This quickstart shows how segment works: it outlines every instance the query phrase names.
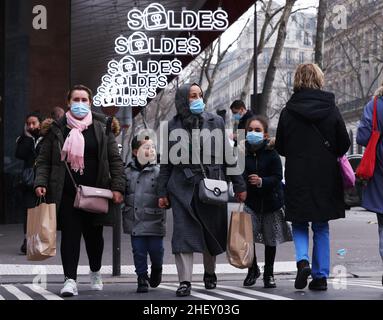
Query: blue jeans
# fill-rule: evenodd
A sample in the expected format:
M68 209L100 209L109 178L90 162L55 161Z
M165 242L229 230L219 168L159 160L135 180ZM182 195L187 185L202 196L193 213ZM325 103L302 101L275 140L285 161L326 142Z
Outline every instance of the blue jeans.
M163 236L131 236L131 240L133 252L135 268L135 273L139 276L147 274L148 268L147 259L148 253L152 264L152 267L157 269L162 267L163 261L164 252L163 243Z
M311 226L313 233L313 243L312 266L312 275L313 279L322 278L329 278L330 260L329 226L328 222L312 222ZM309 249L309 222L303 223L292 223L293 238L296 252L296 261L298 262L304 260L310 261L308 253Z
M377 214L378 223L379 237L379 247L380 255L383 262L383 214Z

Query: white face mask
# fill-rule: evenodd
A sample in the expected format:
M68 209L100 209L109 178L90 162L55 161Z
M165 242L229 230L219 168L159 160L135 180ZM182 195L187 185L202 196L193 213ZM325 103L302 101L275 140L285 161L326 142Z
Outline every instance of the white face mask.
M138 161L141 165L152 164L156 163L157 157L156 149L154 144L150 144L149 143L142 145L138 150L137 155L137 159Z

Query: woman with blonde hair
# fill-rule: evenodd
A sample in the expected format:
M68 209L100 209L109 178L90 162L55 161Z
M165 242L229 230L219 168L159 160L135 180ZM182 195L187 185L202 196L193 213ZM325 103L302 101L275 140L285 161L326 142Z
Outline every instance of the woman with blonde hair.
M281 113L278 125L276 139L276 148L279 154L286 157L285 170L285 207L286 220L292 222L293 236L296 251L297 271L295 282L295 289L302 289L306 287L310 273L313 279L309 285L310 290L326 290L330 267L330 252L329 225L328 221L345 217L345 207L342 180L337 158L344 155L350 147L350 142L345 124L339 111L335 104L334 94L322 90L324 83L324 76L322 71L316 64L300 64L296 71L294 81L294 93ZM313 232L312 270L309 261L309 221Z

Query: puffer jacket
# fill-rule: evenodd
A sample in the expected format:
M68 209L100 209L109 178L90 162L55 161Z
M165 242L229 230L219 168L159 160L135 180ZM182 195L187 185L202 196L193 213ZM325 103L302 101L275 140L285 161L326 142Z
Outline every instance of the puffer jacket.
M130 162L125 169L126 183L125 206L122 212L123 216L123 231L134 236L164 236L166 229L166 210L158 208L157 185L157 181L160 170L159 165L149 165L141 170L138 168L134 161Z

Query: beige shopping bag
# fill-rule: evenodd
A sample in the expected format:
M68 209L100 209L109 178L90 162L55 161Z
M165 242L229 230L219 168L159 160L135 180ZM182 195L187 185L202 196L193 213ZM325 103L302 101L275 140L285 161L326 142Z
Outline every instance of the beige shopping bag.
M228 236L227 248L226 252L229 263L235 267L243 269L251 267L253 262L254 256L253 229L252 224L252 219L250 214L245 212L241 212L241 204L238 210L231 213Z
M54 203L50 204L44 203L43 204L40 199L40 204L34 208L28 209L27 224L27 259L33 261L40 261L56 255L56 206Z

